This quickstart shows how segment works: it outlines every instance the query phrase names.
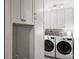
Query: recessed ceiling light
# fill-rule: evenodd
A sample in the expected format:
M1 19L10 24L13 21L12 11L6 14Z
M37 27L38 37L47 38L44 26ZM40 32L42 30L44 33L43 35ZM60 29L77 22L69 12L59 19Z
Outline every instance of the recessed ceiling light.
M60 8L64 8L64 5L62 4L60 4Z

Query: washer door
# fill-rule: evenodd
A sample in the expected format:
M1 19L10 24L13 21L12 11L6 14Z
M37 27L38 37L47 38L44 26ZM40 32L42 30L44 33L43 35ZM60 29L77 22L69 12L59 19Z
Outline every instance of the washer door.
M53 42L49 40L45 40L45 51L49 52L53 51L54 47L54 46Z
M66 41L62 41L57 44L57 48L58 52L64 55L70 54L70 53L72 49L71 45L67 42Z

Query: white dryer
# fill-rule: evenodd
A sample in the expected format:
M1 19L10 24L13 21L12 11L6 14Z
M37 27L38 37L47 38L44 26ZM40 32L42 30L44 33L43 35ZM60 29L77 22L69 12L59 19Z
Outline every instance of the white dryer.
M45 36L45 41L44 39L45 43L45 49L44 47L45 51L45 56L52 57L50 58L55 58L55 37L53 36L47 36L49 35Z
M56 58L61 59L73 59L73 38L71 37L56 37Z

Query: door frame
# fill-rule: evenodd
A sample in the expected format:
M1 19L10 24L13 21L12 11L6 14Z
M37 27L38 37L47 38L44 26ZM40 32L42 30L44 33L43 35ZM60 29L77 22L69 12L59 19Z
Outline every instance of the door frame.
M12 0L4 0L5 2L5 11L4 9L5 13L5 59L12 59L12 28L11 15L11 4L10 6L11 2L10 1Z

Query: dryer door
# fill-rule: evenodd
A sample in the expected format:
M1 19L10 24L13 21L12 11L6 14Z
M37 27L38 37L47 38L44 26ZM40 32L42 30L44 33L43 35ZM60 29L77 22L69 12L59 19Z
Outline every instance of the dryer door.
M72 49L71 45L67 42L65 41L61 41L57 44L57 48L58 52L64 55L70 54L70 53Z
M50 52L53 51L54 47L54 43L53 42L49 40L45 40L45 50L46 52Z

